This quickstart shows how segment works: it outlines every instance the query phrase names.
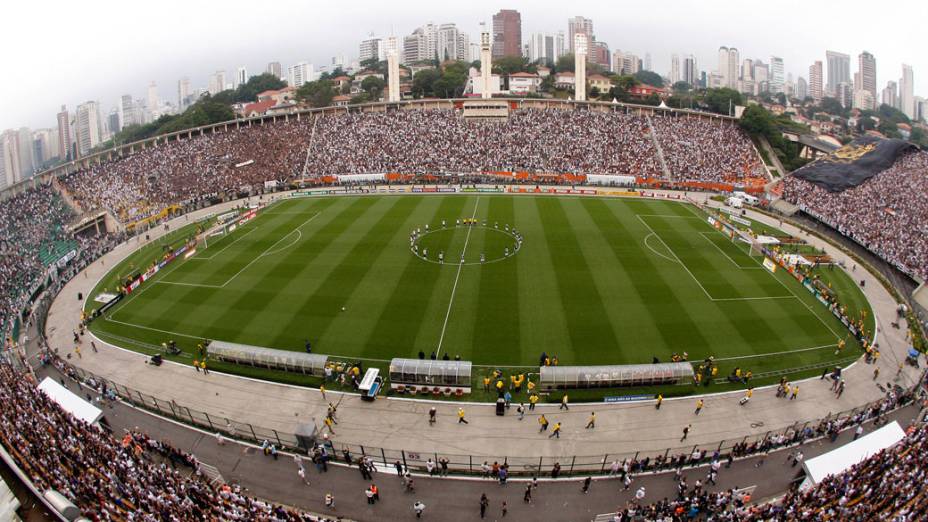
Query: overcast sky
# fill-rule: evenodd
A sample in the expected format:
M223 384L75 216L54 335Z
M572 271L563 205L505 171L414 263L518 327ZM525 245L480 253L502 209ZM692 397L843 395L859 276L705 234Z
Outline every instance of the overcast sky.
M654 71L668 75L671 53L696 54L699 68L710 71L717 67L716 51L720 45L738 47L742 58L783 57L787 73L807 77L810 63L825 59L826 48L852 55L851 74L857 70L857 53L868 49L877 59L879 91L891 80L899 81L902 62L914 66L915 95L928 96L928 1L790 0L762 3L733 0L594 1L548 1L386 2L380 1L326 2L278 0L273 2L170 0L140 2L132 0L73 1L7 0L0 23L0 68L6 80L0 83L0 129L24 126L38 128L55 126L55 115L62 103L73 111L76 104L96 99L107 112L122 93L144 98L150 80L158 83L161 99L176 100L177 79L187 75L195 87L206 87L208 74L224 68L230 77L241 64L251 73L262 73L269 61L280 61L283 66L305 60L319 68L339 54L349 61L357 58L359 42L370 34L404 36L423 23L456 23L477 42L480 21L488 21L501 8L517 9L521 13L523 41L532 33L566 31L568 17L580 15L593 19L596 39L607 42L611 48L652 56Z

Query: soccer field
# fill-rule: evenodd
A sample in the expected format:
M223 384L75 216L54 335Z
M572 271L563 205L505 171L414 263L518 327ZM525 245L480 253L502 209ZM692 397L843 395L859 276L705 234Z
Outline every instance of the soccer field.
M186 350L204 338L299 351L309 338L315 352L371 360L448 354L488 366L537 366L540 352L556 355L562 364L615 364L669 361L673 353L688 352L691 361L712 355L722 362L721 371L736 365L759 373L831 362L859 354L852 338L843 354L834 355L836 343L848 335L841 323L783 270L771 274L743 243L735 243L707 223L705 215L691 205L668 201L541 196L474 195L422 196L366 196L284 200L265 209L255 219L188 258L171 264L91 325L95 333L128 346L156 345L173 338ZM851 284L848 291L857 306L865 306L862 294ZM471 217L477 225L456 224Z

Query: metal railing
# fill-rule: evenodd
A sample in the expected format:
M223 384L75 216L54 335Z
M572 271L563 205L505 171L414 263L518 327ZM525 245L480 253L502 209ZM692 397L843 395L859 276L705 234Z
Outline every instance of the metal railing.
M425 472L429 458L436 464L446 458L449 474L484 474L483 463L507 465L510 475L535 476L550 475L557 466L562 476L600 474L609 474L613 462L629 461L634 473L667 471L680 467L694 467L709 464L713 458L726 459L730 453L734 459L791 446L830 435L827 426L838 426L840 431L864 421L871 420L913 403L920 388L916 385L908 389L896 388L897 401L884 411L879 408L887 398L880 399L852 409L828 415L816 421L798 422L787 427L761 434L706 443L672 447L660 450L565 456L514 457L501 454L468 455L385 448L332 441L333 459L347 463L346 452L354 463L360 457L369 457L385 468L393 468L397 463L414 472ZM159 415L230 438L258 444L266 440L280 448L301 453L306 453L296 435L198 411L173 401L161 399L98 376L59 359L59 369L83 386L91 386L98 390L104 384L124 401Z

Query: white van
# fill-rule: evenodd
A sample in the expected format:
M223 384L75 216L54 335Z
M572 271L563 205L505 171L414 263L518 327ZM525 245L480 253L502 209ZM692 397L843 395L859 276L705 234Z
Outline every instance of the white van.
M743 201L740 197L731 196L726 199L725 204L733 208L742 208L743 204Z
M756 205L759 203L759 199L756 197L740 191L735 191L737 192L733 192L733 196L741 199L745 203L752 205Z

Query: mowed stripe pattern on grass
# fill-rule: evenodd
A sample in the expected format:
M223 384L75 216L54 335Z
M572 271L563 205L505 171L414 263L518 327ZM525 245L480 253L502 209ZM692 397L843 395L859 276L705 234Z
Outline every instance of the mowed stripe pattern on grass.
M351 197L289 200L279 203L198 255L208 257L223 248L214 258L182 261L165 276L163 281L215 285L203 287L151 282L111 313L120 323L99 320L94 327L114 334L159 344L172 335L158 331L299 351L308 338L319 353L380 360L435 351L446 314L448 318L442 352L489 365L534 365L542 351L557 355L563 364L614 364L668 360L672 353L687 351L692 358L741 356L835 344L840 324L788 275L758 270L758 260L710 226L692 209L675 202L565 197L455 196ZM453 303L448 307L458 267L452 258L443 265L424 262L409 252L409 234L413 229L470 216L474 211L478 220L516 226L525 239L520 253L499 263L461 266ZM832 354L826 349L755 361L754 368L794 366L822 360ZM460 252L469 228L458 227L436 236L432 248ZM467 249L476 253L491 245L486 230L474 228ZM653 232L650 248L643 240Z

